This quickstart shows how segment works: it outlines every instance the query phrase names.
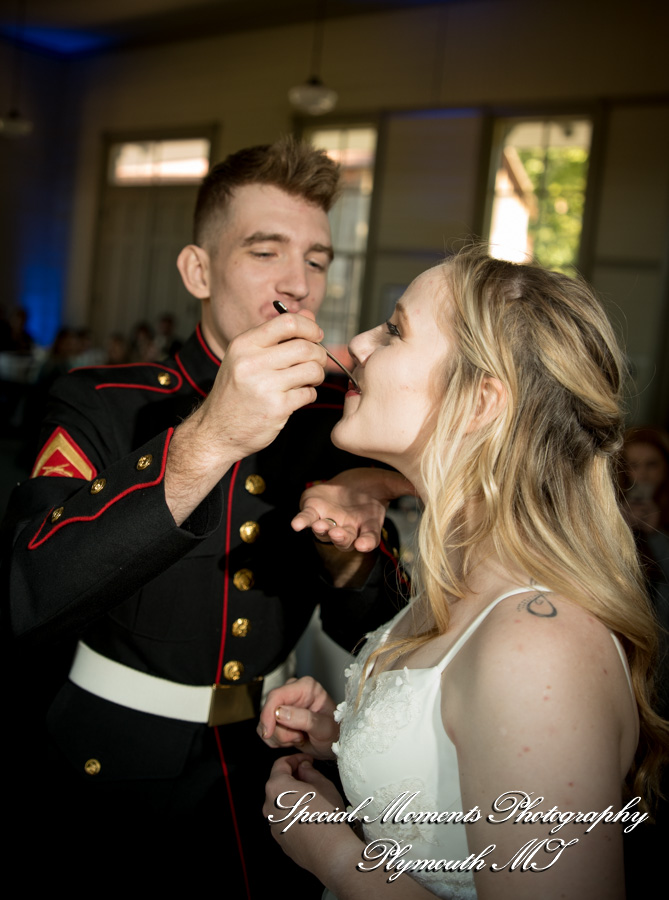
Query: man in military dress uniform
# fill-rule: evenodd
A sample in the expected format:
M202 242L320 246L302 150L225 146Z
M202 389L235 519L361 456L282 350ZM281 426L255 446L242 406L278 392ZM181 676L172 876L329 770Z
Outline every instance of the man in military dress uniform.
M325 570L314 539L289 528L303 489L316 480L330 479L353 463L330 443L329 432L341 409L345 387L324 381L325 354L314 315L323 300L332 252L327 212L337 191L338 169L324 154L287 139L274 145L239 151L214 168L203 183L195 212L195 242L182 250L177 263L186 288L202 303L201 325L174 357L163 362L79 369L56 383L32 477L17 489L10 504L9 523L13 528L9 624L25 646L40 646L66 635L80 637L70 675L51 706L47 720L52 746L44 752L51 813L75 802L82 811L81 827L126 836L136 827L181 824L180 839L217 853L230 897L260 896L277 877L276 863L268 864L271 842L260 810L269 761L255 730L260 693L291 675L290 654L318 602L326 631L347 649L396 609L392 553L383 546L374 554L328 552ZM281 299L291 314L278 317L272 303Z

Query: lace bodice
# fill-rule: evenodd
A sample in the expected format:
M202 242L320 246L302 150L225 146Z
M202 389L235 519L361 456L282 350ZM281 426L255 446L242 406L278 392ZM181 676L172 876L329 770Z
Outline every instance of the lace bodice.
M398 801L396 809L405 808L399 817L421 811L463 813L457 753L443 726L441 711L441 679L447 666L496 605L509 596L543 588L535 586L517 588L497 597L467 628L437 665L431 668L391 670L368 674L363 687L360 703L356 705L361 678L370 655L383 644L406 609L385 626L370 636L358 660L347 669L346 700L337 707L335 718L340 724L340 738L332 747L337 756L341 779L349 802L354 808L370 796L374 799L361 813L373 821L363 824L366 842L384 839L412 845L404 859L463 861L470 855L464 823L455 821L438 823L394 822L392 814L383 822L383 812ZM435 895L446 900L477 900L472 871L415 872L402 873L398 880L412 877ZM615 635L610 633L625 671L632 698L634 694L623 648Z
M464 861L469 855L465 826L462 822L427 823L382 821L382 814L397 798L406 803L404 814L424 811L463 813L456 748L444 730L441 713L441 677L444 669L495 606L506 598L533 588L519 587L500 596L483 611L465 631L436 666L424 669L387 670L366 678L359 706L356 702L361 677L371 653L382 645L405 610L369 638L358 660L347 669L346 700L337 707L335 718L340 724L340 738L332 749L337 754L340 775L349 801L354 807L371 795L374 799L363 811L372 821L363 826L366 840L390 839L412 846L405 858ZM475 900L476 894L472 872L417 872L409 873L432 893L446 900Z

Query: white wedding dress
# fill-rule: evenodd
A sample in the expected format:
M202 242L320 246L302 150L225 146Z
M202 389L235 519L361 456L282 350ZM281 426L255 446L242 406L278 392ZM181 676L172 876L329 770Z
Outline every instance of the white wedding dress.
M374 800L360 813L376 820L362 825L367 843L384 838L412 846L402 859L453 861L451 869L470 855L480 853L485 847L469 848L464 824L460 822L424 823L383 823L378 815L401 794L419 792L405 807L405 812L441 812L468 813L462 807L457 753L443 726L441 710L441 678L446 667L493 609L510 596L544 588L524 586L508 591L497 598L474 620L437 665L424 669L389 670L368 674L358 708L356 702L361 675L371 653L383 644L406 609L370 636L358 660L347 669L346 699L337 709L334 718L340 722L340 740L333 745L347 799L353 808L370 796ZM400 874L394 883L412 877L436 896L450 900L475 900L476 892L472 870L464 871L419 871ZM616 637L612 636L629 679L624 653ZM326 890L323 899L335 900L334 895ZM395 896L401 897L401 889L396 887ZM480 812L487 816L489 809Z
M441 710L441 677L449 663L496 605L510 596L533 589L520 586L497 597L471 624L436 666L424 669L387 670L366 679L359 707L355 707L361 673L370 654L383 644L405 610L371 636L357 661L345 671L348 677L346 699L338 708L335 718L340 720L340 739L332 748L337 755L340 775L349 803L354 807L371 795L374 799L361 813L375 819L390 803L405 792L418 794L406 807L407 812L423 811L465 813L462 804L456 748L445 732ZM384 838L411 844L411 850L402 858L459 861L464 862L470 854L464 824L455 822L417 824L383 823L379 819L362 826L367 843ZM474 900L476 893L472 871L416 872L400 874L395 883L412 876L436 896L452 900Z

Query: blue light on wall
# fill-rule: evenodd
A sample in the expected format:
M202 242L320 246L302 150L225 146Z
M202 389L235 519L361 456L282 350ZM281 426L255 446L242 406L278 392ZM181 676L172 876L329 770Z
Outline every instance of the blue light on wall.
M64 267L58 267L42 262L27 261L22 265L19 276L21 281L19 290L20 304L28 313L27 330L38 345L43 346L51 345L60 326L62 303L62 288Z
M19 37L16 26L0 25L0 34L12 40L19 38L20 43L59 54L63 56L71 56L88 53L108 47L115 42L112 38L98 34L79 31L33 26L23 26Z

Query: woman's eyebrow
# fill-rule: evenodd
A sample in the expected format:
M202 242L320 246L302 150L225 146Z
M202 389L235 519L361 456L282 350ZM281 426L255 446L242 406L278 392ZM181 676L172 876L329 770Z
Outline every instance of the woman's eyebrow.
M405 331L409 329L409 321L406 309L400 300L395 304L395 313L401 321L402 327Z

